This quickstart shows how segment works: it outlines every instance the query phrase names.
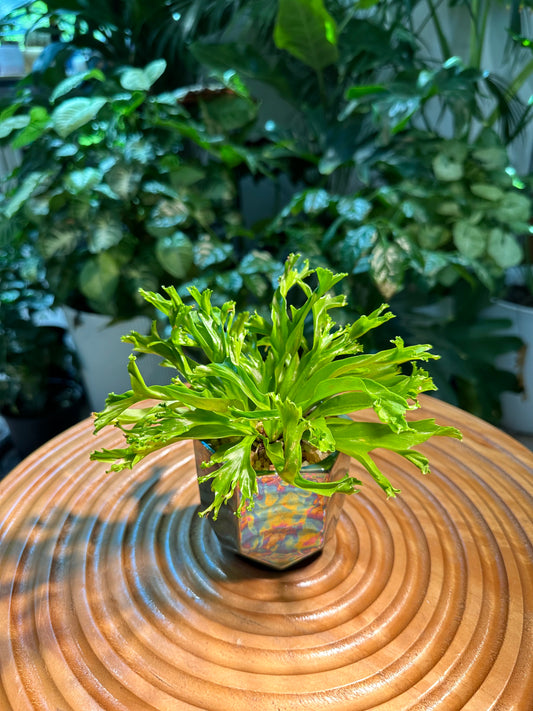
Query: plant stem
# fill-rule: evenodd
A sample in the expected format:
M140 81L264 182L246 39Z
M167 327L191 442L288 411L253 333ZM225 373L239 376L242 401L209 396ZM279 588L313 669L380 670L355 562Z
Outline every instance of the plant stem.
M441 25L437 12L437 8L432 0L427 0L430 11L431 16L439 41L442 56L445 60L450 58L452 53Z
M327 106L326 100L326 96L324 80L323 73L321 69L317 69L316 72L318 83L320 96L322 105L325 110Z
M490 0L484 0L483 10L481 4L483 0L475 0L472 4L471 11L470 40L470 49L469 66L479 69L481 68L483 50L484 46L486 29L488 18ZM480 16L480 22L476 21Z

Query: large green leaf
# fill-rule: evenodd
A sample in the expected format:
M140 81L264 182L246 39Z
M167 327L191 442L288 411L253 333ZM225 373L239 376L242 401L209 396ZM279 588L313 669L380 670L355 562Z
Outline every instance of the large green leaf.
M185 279L193 261L193 247L189 238L182 231L176 231L171 235L162 237L157 240L155 251L156 257L163 269L170 274L180 280Z
M155 60L148 65L144 69L138 68L128 68L121 74L120 81L123 88L129 91L149 91L152 86L164 72L166 67L166 61L162 59L160 60Z
M68 229L64 226L52 230L45 235L40 235L40 248L45 258L60 256L72 253L76 248L80 240L80 236L78 231L72 229Z
M31 197L34 192L50 173L46 171L34 171L28 175L4 208L4 213L8 219L9 218L13 217L20 208Z
M495 214L498 219L504 223L509 222L529 222L532 212L532 205L531 201L526 195L516 192L508 191L499 205L495 209Z
M157 237L170 235L176 231L176 227L183 225L189 220L189 210L186 204L180 198L172 200L162 200L155 206L147 223L147 229L150 234Z
M19 129L26 127L30 123L30 119L29 115L18 115L14 116L11 116L3 120L0 124L0 138L6 137L12 132Z
M202 65L212 68L220 72L231 70L237 71L242 76L252 78L275 87L283 97L293 98L289 81L281 68L272 64L261 50L261 47L257 47L241 42L217 44L200 42L191 44L191 52Z
M233 252L233 246L230 244L224 244L210 235L205 234L201 236L194 246L194 263L202 270L210 266L224 262ZM242 277L238 280L242 286Z
M105 76L101 70L97 68L82 72L66 78L57 85L50 96L50 102L53 103L59 98L67 94L74 89L91 79L95 79L101 82L105 81Z
M218 465L216 471L199 477L200 482L214 478L212 487L215 494L213 502L202 514L203 516L213 510L213 516L216 520L221 505L229 499L238 483L241 493L242 499L237 513L241 512L247 505L253 506L253 498L257 491L257 475L251 464L251 449L256 437L253 435L242 438L236 445L224 447L212 455L209 465Z
M93 119L107 102L107 99L103 97L76 97L67 100L54 109L51 117L53 126L55 130L61 138L64 138L77 129L86 124Z
M140 173L132 166L122 162L115 165L106 172L105 179L112 190L117 196L123 200L130 200L137 192L141 177Z
M12 141L11 146L16 149L23 148L40 138L50 125L50 117L45 108L38 106L34 106L30 111L29 117L30 121L28 125L22 129Z
M461 254L470 259L476 259L480 257L485 253L487 245L487 238L482 228L472 224L464 219L455 223L453 230L453 236L455 245Z
M82 269L79 276L79 286L81 291L87 298L91 302L98 305L102 309L102 313L108 313L113 300L115 291L120 277L120 268L114 259L107 253L103 252L94 257L87 260Z
M100 171L94 168L89 167L79 170L72 171L65 176L65 186L69 192L75 195L87 190L91 190L100 182L102 175Z
M88 248L91 253L97 253L102 252L119 243L122 239L124 235L123 226L121 222L115 214L103 211L99 213L94 223L89 230L88 241Z
M446 182L456 181L462 179L464 172L462 161L458 160L457 158L446 153L440 153L433 159L432 164L433 170L437 179Z
M487 251L494 261L500 268L505 269L518 265L521 261L523 257L523 251L520 245L514 236L498 228L492 228L489 234L488 246Z
M325 67L336 62L338 58L337 39L337 29L334 19L326 10L322 0L280 0L274 32L274 39L276 44L280 49L284 49L316 71L320 71Z
M389 299L398 291L402 288L405 274L405 254L398 244L382 240L375 245L372 253L371 262L371 274L380 292L385 299Z
M257 109L253 102L242 97L230 95L223 95L223 96L206 101L201 102L202 114L208 128L212 133L221 132L225 133L234 131L242 128L255 119L257 114Z
M504 197L504 193L501 189L496 186L487 184L479 183L475 183L470 185L470 189L473 194L486 200L493 202L498 202Z

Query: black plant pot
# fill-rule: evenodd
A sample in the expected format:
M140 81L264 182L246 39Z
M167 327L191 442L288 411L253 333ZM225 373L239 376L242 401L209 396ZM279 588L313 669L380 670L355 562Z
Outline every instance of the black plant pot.
M75 384L80 394L76 401L66 406L51 406L43 413L38 415L34 414L26 416L22 415L14 415L7 413L1 413L8 427L13 446L21 457L26 457L37 448L58 434L69 428L89 415L90 411L85 394L82 388ZM72 382L68 385L72 389Z

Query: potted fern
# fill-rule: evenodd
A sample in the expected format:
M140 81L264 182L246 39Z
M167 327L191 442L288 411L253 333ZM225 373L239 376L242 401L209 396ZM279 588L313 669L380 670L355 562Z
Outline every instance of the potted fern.
M196 305L185 305L173 287L164 288L168 297L143 291L145 299L167 316L171 327L168 337L160 336L154 324L148 337L134 332L123 338L140 353L155 353L178 372L171 384L157 387L146 384L132 355L128 366L132 389L122 394L109 394L106 408L95 416L95 433L110 424L123 429L126 446L92 452L92 459L110 463L110 472L132 467L144 457L181 439L195 440L202 515L208 514L222 543L249 558L282 569L322 549L345 494L354 494L362 482L348 472L350 456L391 498L399 492L371 458L374 448L386 448L408 459L423 472L428 472L428 459L414 448L436 434L461 438L457 429L437 425L433 419L406 420L406 412L417 407L418 394L435 388L430 376L415 363L435 358L428 345L407 346L397 337L389 350L364 355L360 338L393 317L385 305L351 324L337 326L329 312L345 305L346 297L330 293L345 275L299 261L299 255L289 256L271 303L270 318L247 312L237 314L231 301L218 308L211 304L211 292L189 289ZM356 421L346 415L372 407L380 422ZM410 373L401 372L405 363L410 366Z

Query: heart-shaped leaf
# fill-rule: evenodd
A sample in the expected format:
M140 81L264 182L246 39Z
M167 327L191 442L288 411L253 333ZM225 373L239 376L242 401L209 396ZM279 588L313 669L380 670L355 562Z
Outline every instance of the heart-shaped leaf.
M58 135L64 138L77 129L86 124L93 119L107 102L107 99L100 97L75 97L64 102L53 111L52 116L52 120L53 126Z
M193 260L193 247L189 238L182 231L176 231L172 235L162 237L157 241L155 253L157 259L163 268L170 274L178 279L182 280L185 278Z

